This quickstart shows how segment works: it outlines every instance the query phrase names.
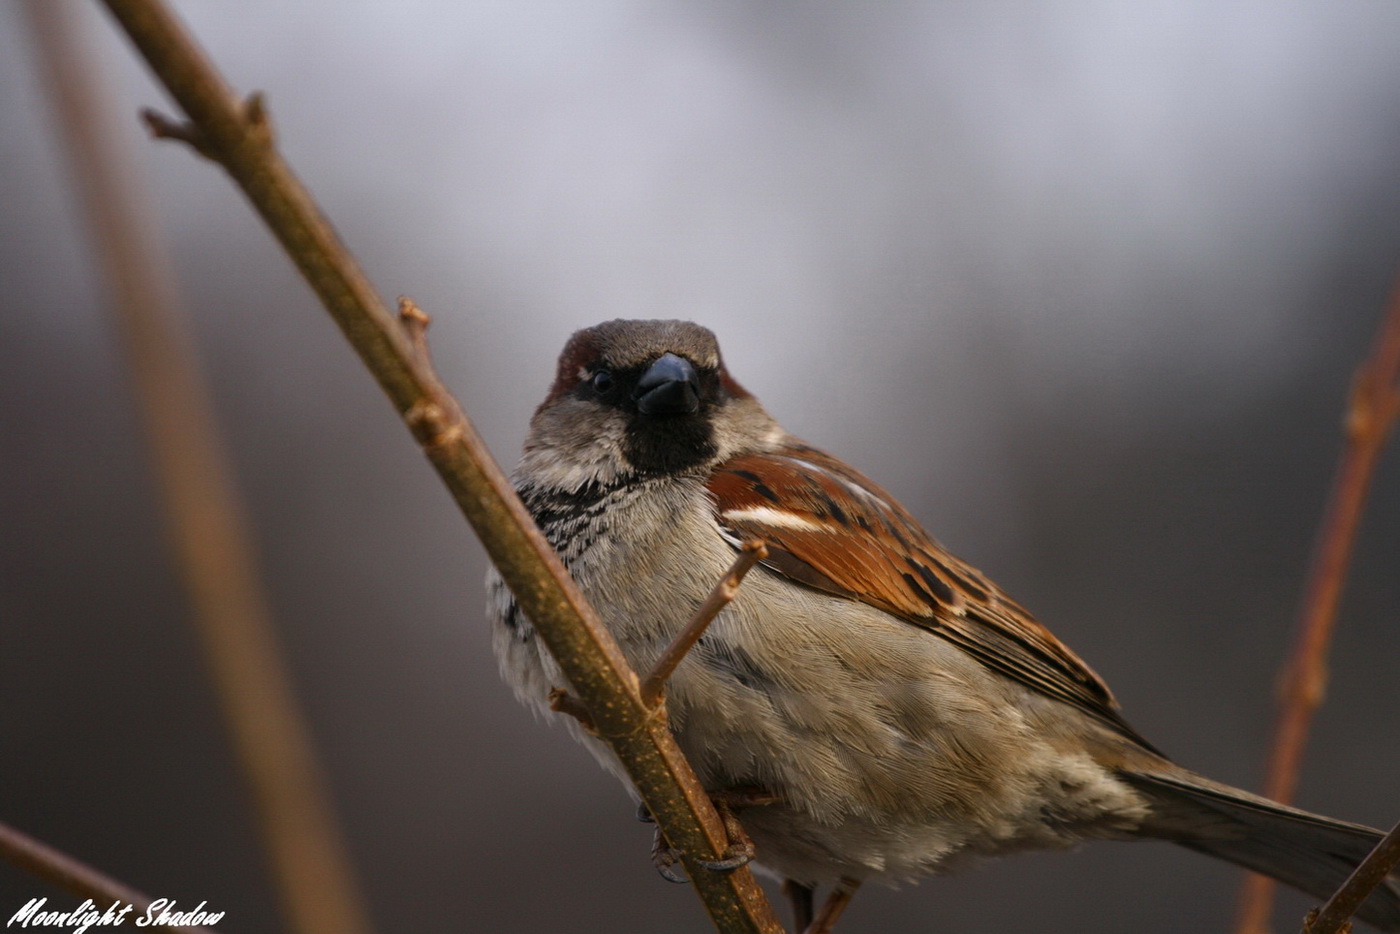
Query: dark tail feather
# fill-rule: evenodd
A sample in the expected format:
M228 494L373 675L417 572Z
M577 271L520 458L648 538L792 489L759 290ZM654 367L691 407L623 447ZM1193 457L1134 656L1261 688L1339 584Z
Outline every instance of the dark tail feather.
M1341 822L1278 804L1270 800L1184 772L1177 774L1124 772L1120 775L1149 799L1154 813L1141 829L1144 835L1168 840L1262 873L1320 899L1329 898L1382 837L1381 833L1365 826ZM1394 873L1362 905L1356 916L1385 931L1400 931L1400 874Z

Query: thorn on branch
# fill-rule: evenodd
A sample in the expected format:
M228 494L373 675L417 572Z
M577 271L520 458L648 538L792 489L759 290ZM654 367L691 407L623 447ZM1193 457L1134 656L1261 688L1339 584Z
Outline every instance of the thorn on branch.
M426 335L431 323L431 317L418 306L410 297L400 296L398 300L398 313L400 324L408 336L421 363L428 364L430 360Z
M206 138L193 124L173 119L151 108L145 108L139 113L153 138L170 140L185 143L203 157L218 163L218 157L208 144Z
M583 703L563 689L553 688L548 696L549 704L551 710L571 716L576 720L592 735L598 736L599 732L589 710Z
M715 586L690 621L673 640L660 657L651 671L642 682L641 695L643 702L649 707L655 707L659 703L666 682L688 652L698 641L719 612L734 599L745 576L753 566L768 557L767 547L762 541L755 539L746 542L741 548L741 552L729 570Z
M217 149L195 124L171 118L151 108L145 108L139 113L153 138L182 142L188 145L204 158L220 163L224 161ZM270 149L273 144L273 132L263 93L254 91L239 106L245 141Z
M460 421L452 412L435 402L424 399L414 404L403 416L411 432L420 445L429 450L446 447L454 444L461 438L463 431Z
M243 117L246 124L247 138L260 146L271 149L274 143L274 137L269 112L266 105L265 94L261 91L255 91L248 95L242 105Z
M463 417L453 398L442 387L432 362L426 335L432 320L410 297L402 296L398 299L398 318L400 326L409 339L412 358L428 388L427 393L402 414L413 435L425 449L432 450L457 443L463 436Z

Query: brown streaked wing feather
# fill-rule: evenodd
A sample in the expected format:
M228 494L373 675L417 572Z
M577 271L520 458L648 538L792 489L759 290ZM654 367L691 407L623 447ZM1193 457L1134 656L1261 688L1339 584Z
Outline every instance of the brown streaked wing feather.
M807 586L875 606L957 644L987 666L1046 695L1072 704L1152 750L1125 722L1107 685L1080 659L1027 612L974 569L945 551L887 492L853 469L817 449L796 445L777 452L739 456L719 466L706 484L715 500L719 524L734 541L757 537L769 546L767 567Z

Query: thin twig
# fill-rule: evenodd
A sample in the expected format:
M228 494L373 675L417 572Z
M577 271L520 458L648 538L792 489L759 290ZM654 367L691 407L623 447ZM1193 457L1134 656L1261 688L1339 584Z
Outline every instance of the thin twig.
M767 558L768 552L764 543L756 539L744 543L741 552L728 571L715 586L691 619L665 650L641 684L642 701L649 706L655 706L660 700L666 681L716 617L735 597L745 576L759 562Z
M152 902L149 898L66 854L0 822L0 855L23 870L50 881L76 895L97 902L100 910L114 903L134 906L133 914L144 915ZM152 925L153 928L198 934L216 934L211 928Z
M1367 898L1400 862L1400 824L1396 824L1358 866L1338 890L1321 908L1310 913L1303 926L1303 934L1344 934L1350 928L1349 919Z
M803 934L830 934L836 922L849 904L855 892L861 884L859 880L843 878L832 890L815 917Z
M562 567L476 431L403 328L390 313L305 190L270 143L271 134L257 126L180 24L160 0L103 0L135 46L190 119L204 145L240 187L298 267L404 419L482 541L490 557L556 659L575 694L589 710L600 735L610 744L668 839L681 850L699 895L720 931L775 934L781 930L759 886L747 868L728 873L705 872L701 861L721 859L728 841L721 821L666 725L640 698L638 681L612 637Z
M251 789L261 834L291 930L305 934L368 934L370 926L281 654L260 581L253 548L201 374L154 218L132 161L113 122L116 107L77 28L74 6L49 0L30 0L27 6L53 95L53 109L64 140L95 246L112 291L111 308L124 343L159 483L168 530L192 604L191 613L238 760Z
M1391 294L1388 310L1374 340L1372 351L1355 375L1344 425L1346 439L1318 536L1294 651L1279 682L1280 706L1263 794L1286 804L1293 798L1312 718L1324 699L1327 677L1327 656L1338 608L1363 509L1376 464L1400 411L1400 282ZM1275 883L1266 877L1250 874L1242 885L1235 934L1263 934L1267 932Z

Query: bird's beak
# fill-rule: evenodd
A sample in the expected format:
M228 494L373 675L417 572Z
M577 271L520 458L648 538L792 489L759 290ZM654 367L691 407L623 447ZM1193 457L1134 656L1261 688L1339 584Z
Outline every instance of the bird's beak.
M695 414L699 408L699 379L694 367L688 360L671 353L666 353L656 360L640 378L633 393L633 398L640 412L646 415L666 415Z

